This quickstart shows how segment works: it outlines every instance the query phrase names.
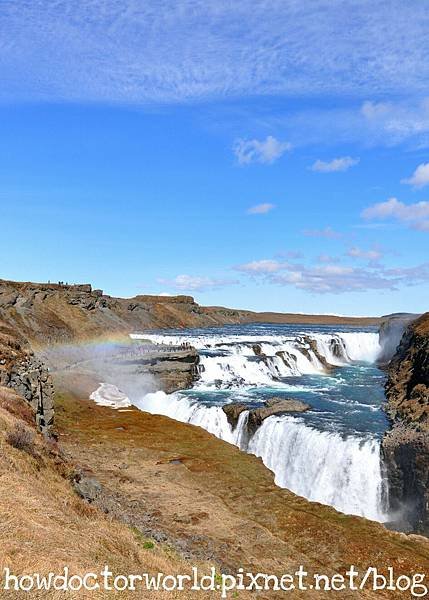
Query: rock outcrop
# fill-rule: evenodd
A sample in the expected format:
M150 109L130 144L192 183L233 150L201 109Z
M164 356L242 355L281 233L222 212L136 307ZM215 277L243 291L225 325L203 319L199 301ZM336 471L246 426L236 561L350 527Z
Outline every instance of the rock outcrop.
M396 313L385 317L384 317L379 329L379 342L381 349L377 362L381 367L386 366L393 357L395 353L407 326L413 321L417 319L420 315L407 313Z
M327 373L331 372L334 368L319 351L316 340L312 339L305 335L304 340L313 354L322 365L324 369ZM333 351L334 355L340 358L345 357L341 350L345 351L345 348L339 347L340 341L338 340L331 340L331 344L333 347ZM311 355L308 349L300 349L301 353L303 353L311 364Z
M33 410L37 427L46 434L52 426L54 414L53 399L53 387L51 377L47 368L41 361L37 359L30 347L23 340L16 336L12 330L0 321L0 385L12 388L28 402Z
M261 313L217 307L203 307L196 303L192 297L180 295L174 297L139 295L129 299L113 297L105 294L100 290L93 290L89 284L77 285L19 282L0 280L0 317L24 337L39 345L73 342L77 340L92 339L98 336L119 335L127 335L131 331L139 331L157 328L204 327L220 325L259 322L284 323L339 323L359 326L379 323L380 319L287 314L275 313Z
M382 446L389 482L390 505L394 517L403 528L428 535L429 531L429 312L408 325L394 356L387 367L388 375L386 386L387 401L385 410L392 423L392 428L384 437Z
M142 354L132 353L117 356L113 365L117 372L119 367L123 378L127 373L131 380L140 374L144 376L148 375L153 377L153 386L148 382L147 392L161 390L167 393L190 388L199 376L199 362L200 358L198 353L194 347L178 348L170 352L168 347L160 347L153 346L150 352L146 352Z
M292 413L297 413L304 412L310 409L310 405L298 400L291 398L286 399L277 397L273 397L265 401L263 406L255 408L250 407L242 403L233 403L225 405L222 407L232 428L236 427L240 416L244 411L248 411L247 423L246 423L248 438L249 440L253 436L264 420L271 416Z

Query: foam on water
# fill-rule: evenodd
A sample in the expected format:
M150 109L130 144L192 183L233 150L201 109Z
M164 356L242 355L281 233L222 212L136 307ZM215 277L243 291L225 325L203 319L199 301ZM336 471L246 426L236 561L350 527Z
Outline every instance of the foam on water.
M91 393L90 398L98 404L98 405L105 406L116 409L130 407L131 403L127 396L116 387L115 385L106 383L101 383L98 389Z
M179 344L186 342L194 346L200 353L202 370L198 385L202 387L207 386L229 387L276 385L282 387L282 378L307 374L320 374L325 372L323 361L335 366L340 366L360 361L371 363L375 361L380 349L377 332L345 332L332 334L312 332L304 335L274 335L261 334L211 335L204 333L198 335L144 334L132 334L133 339L145 338L159 344Z

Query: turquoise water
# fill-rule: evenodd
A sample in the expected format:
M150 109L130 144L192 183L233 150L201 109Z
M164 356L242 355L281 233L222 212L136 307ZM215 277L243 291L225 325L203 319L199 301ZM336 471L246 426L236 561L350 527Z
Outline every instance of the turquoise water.
M221 405L231 402L242 402L256 407L265 400L274 396L282 398L294 397L311 405L311 410L301 415L303 421L320 430L356 435L381 437L389 424L383 411L385 374L374 364L373 343L369 343L369 355L365 357L365 346L357 351L361 360L352 361L344 360L343 364L335 366L329 374L319 372L282 375L271 384L261 383L247 386L245 382L230 387L217 389L215 382L206 381L187 391L186 396L207 405ZM378 339L377 329L373 328L357 329L348 327L253 324L240 326L229 326L205 329L169 330L156 333L169 341L173 338L181 340L187 339L197 346L202 357L202 364L217 357L235 357L231 353L239 350L249 363L259 361L251 346L262 341L270 342L275 352L277 344L305 336L318 340L320 336L345 335L347 344L353 348L355 333L366 334Z

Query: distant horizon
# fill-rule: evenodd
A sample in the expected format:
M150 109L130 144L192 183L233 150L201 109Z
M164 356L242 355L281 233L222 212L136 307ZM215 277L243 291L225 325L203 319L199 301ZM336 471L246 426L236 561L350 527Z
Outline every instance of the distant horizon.
M174 294L170 293L147 293L143 291L133 296L125 296L111 293L100 287L96 287L90 282L74 282L52 281L53 280L43 281L23 280L21 281L0 277L0 284L2 281L17 284L48 285L64 287L70 287L91 286L92 290L101 290L104 295L114 298L129 299L139 296L146 296L168 298L176 298L181 296L190 297L201 306L207 308L221 308L259 313L287 314L309 316L326 316L362 319L369 318L380 318L397 315L408 314L420 315L424 312L418 313L407 311L396 311L391 313L375 314L351 314L327 312L310 312L294 311L286 309L281 311L268 309L260 310L256 310L242 306L233 306L225 304L206 304L200 301L192 294L178 293Z

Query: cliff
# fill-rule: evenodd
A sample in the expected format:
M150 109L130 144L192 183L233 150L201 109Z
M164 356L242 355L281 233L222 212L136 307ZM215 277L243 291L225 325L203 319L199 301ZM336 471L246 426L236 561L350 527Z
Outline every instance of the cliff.
M405 528L428 535L429 531L429 312L408 326L393 358L388 365L388 377L386 385L386 393L387 401L385 409L392 423L392 428L384 437L383 448L390 488L390 504L397 517L399 523Z
M77 348L81 355L80 360L73 362L68 348L61 348L62 357L59 361L56 355L59 349L54 348L43 352L47 364L51 365L56 379L76 379L83 376L90 377L96 382L101 380L105 383L110 383L120 387L123 392L131 397L161 390L170 393L180 390L190 388L199 375L199 355L194 347L175 347L163 345L135 345L109 345L110 352L102 354L98 348L94 351L93 346Z
M93 290L90 285L65 285L38 283L15 282L0 280L0 317L24 337L28 339L35 345L43 345L56 343L64 343L110 335L126 335L131 331L159 328L204 327L221 325L259 322L280 323L339 324L355 326L380 324L379 318L363 318L273 313L262 313L218 307L202 307L189 296L178 296L172 297L140 295L129 299L111 297L100 290Z
M13 389L30 404L34 412L36 424L41 431L47 432L52 424L54 412L53 401L53 387L51 377L47 368L35 355L24 339L20 338L13 330L0 320L0 386L6 386Z
M52 397L51 375L40 361L48 345L61 358L62 344L146 327L210 324L203 311L211 312L213 320L248 318L244 314L224 309L202 309L189 297L162 299L144 297L128 300L111 298L86 286L44 286L0 282L0 379L26 396L27 404L10 390L0 388L0 438L2 489L0 496L0 519L5 524L0 553L0 567L9 566L11 555L15 573L60 572L66 563L74 574L109 564L117 573L142 572L187 573L194 565L235 574L240 566L252 572L282 573L293 572L302 563L311 572L344 573L351 563L361 570L374 566L384 573L388 564L398 575L423 572L429 569L429 547L427 539L387 531L382 525L359 518L339 514L332 508L310 502L276 486L271 472L254 456L245 453L201 429L162 416L145 413L134 408L115 411L88 401L89 391L95 388L91 374L80 346L70 346L76 354L66 354L64 364L73 356L79 365L77 371L70 365L52 373L56 390L56 425L59 443L36 434L32 429L28 403L32 406L42 429L51 421ZM121 360L134 370L136 360L142 367L168 371L175 360L192 365L196 353L186 347L160 357L149 352L136 359L125 348ZM352 595L359 598L400 598L404 592L386 592L367 589ZM296 598L317 598L321 592L311 590L293 593ZM257 415L258 421L273 411L272 405ZM275 410L297 409L289 404ZM101 592L93 597L114 597ZM254 596L240 592L240 599ZM278 597L275 593L260 598ZM43 597L58 597L47 592ZM169 593L152 597L165 598Z
M190 296L181 295L172 297L139 295L129 299L112 297L88 284L76 285L44 283L18 282L0 280L0 320L10 339L3 346L3 354L0 375L0 382L15 389L24 396L34 409L39 427L43 430L48 429L53 420L52 385L46 365L58 371L58 362L64 358L62 368L69 368L71 362L75 362L70 349L69 354L60 356L57 345L68 346L81 341L111 339L126 341L130 332L162 328L203 327L256 322L359 325L377 325L381 319L273 313L262 313L218 307L202 307ZM150 361L140 360L137 365L139 370L153 376L157 382L154 389L161 387L168 392L188 387L197 373L198 355L189 353L185 356L160 356ZM13 344L18 344L19 349L12 350Z
M405 331L408 325L418 318L419 318L420 314L402 313L397 313L383 317L379 330L379 341L381 348L381 352L378 358L378 364L383 367L387 365L393 357Z

